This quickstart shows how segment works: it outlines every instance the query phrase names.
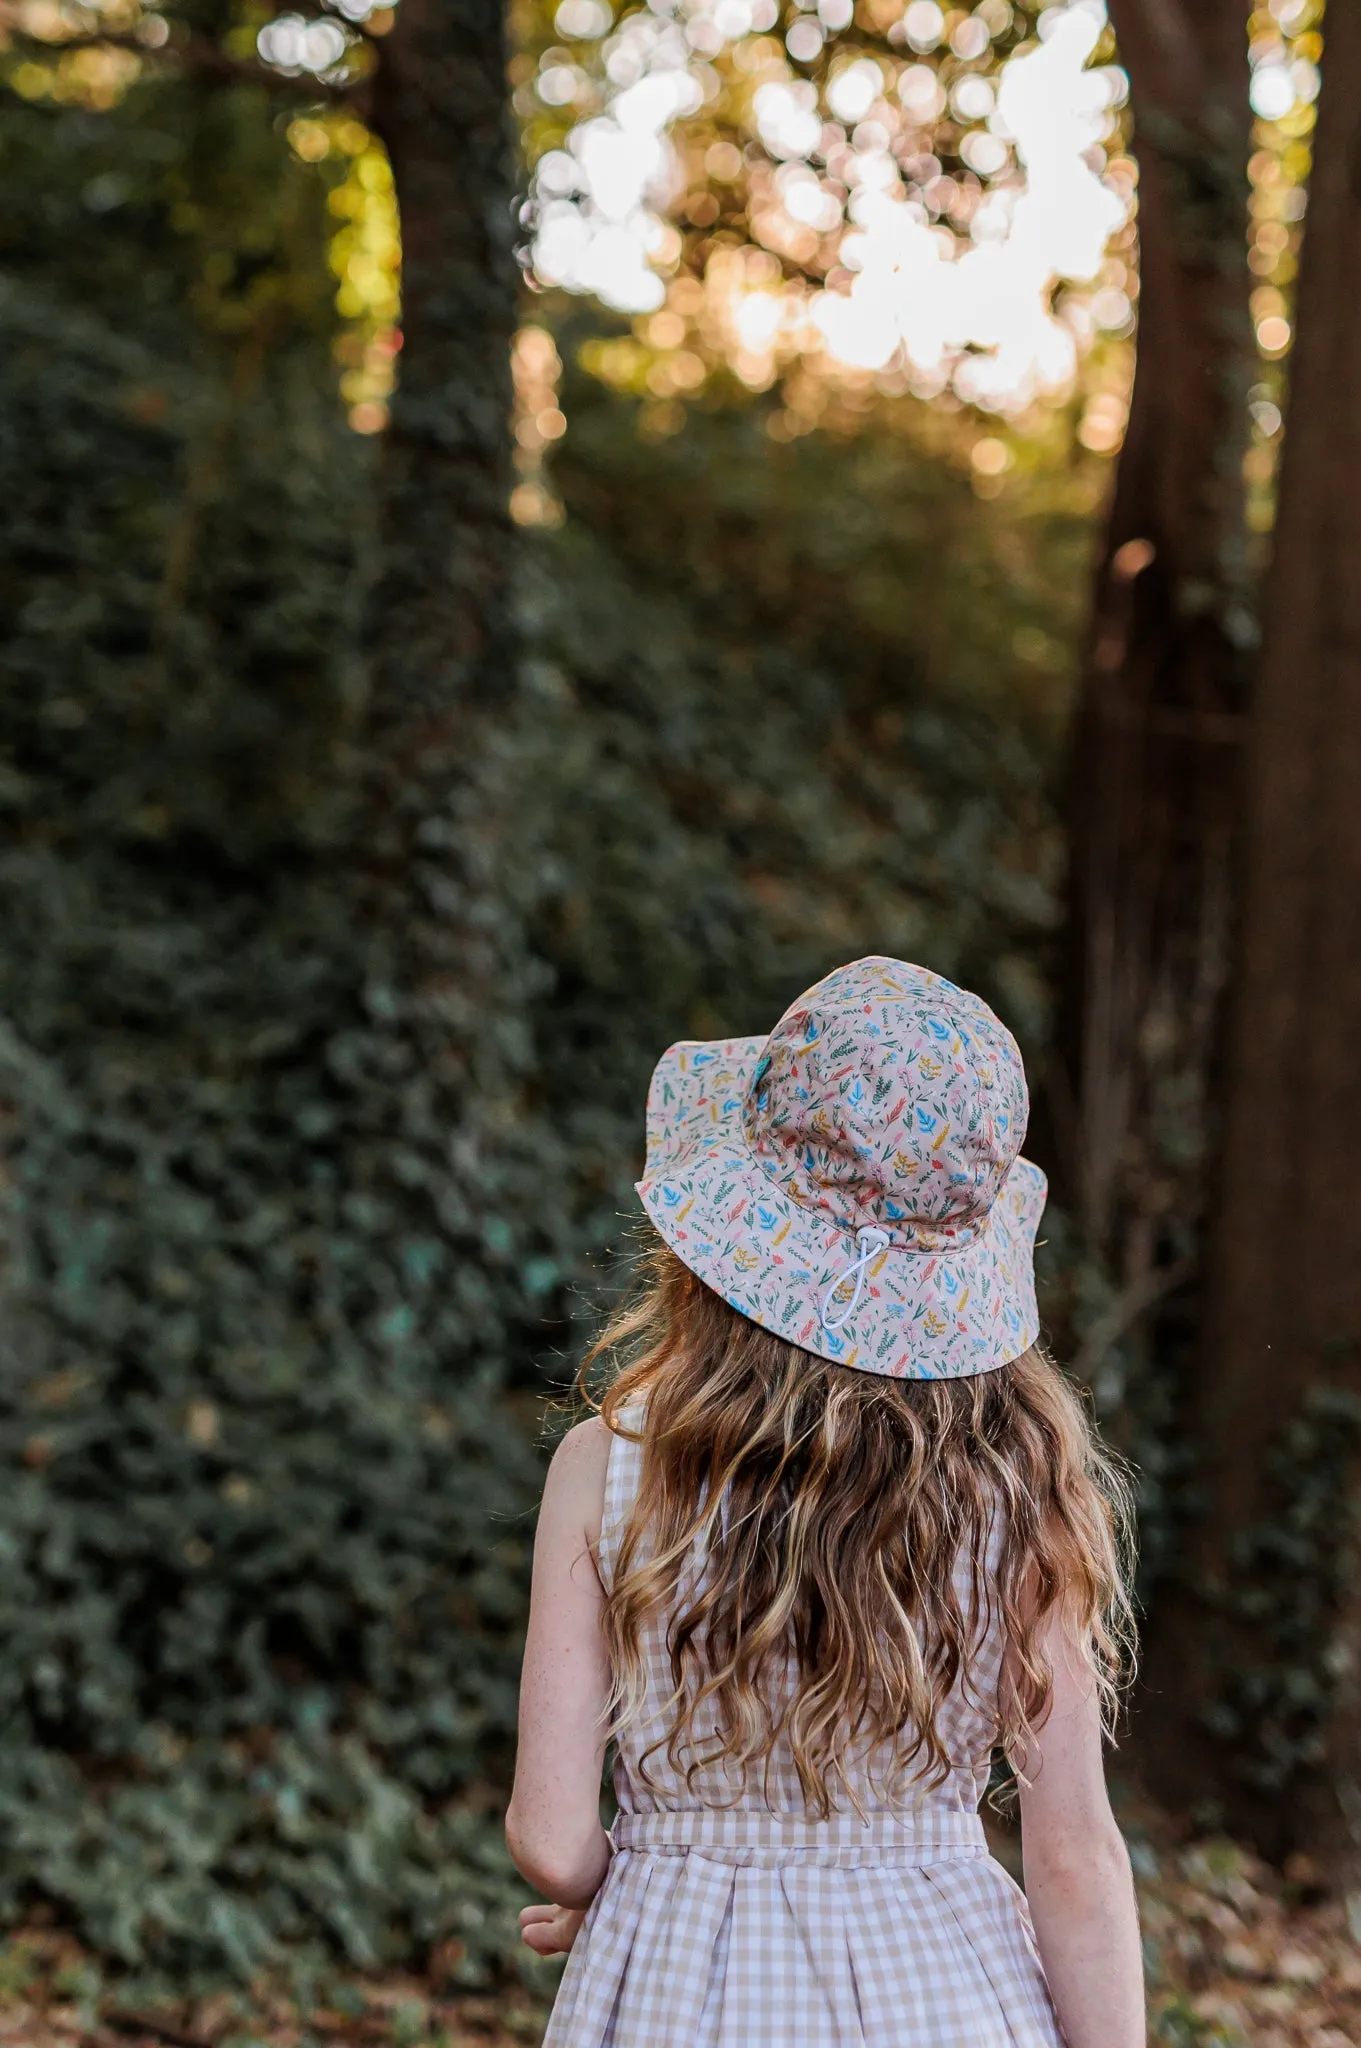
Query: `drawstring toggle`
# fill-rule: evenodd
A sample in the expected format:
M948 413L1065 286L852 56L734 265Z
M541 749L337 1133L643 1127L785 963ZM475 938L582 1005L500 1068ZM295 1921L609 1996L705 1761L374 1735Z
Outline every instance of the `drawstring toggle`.
M867 1267L879 1254L889 1248L892 1240L889 1232L875 1226L862 1226L855 1232L858 1254L833 1281L823 1298L820 1311L823 1326L830 1333L837 1331L853 1316L860 1303ZM853 1279L854 1283L848 1303L833 1318L832 1303Z

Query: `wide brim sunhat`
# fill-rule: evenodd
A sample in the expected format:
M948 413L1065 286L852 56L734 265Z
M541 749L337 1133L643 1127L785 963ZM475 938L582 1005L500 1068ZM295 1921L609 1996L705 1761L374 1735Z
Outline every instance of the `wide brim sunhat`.
M795 1002L768 1037L678 1042L661 1057L648 1090L646 1167L637 1191L652 1223L684 1263L735 1309L773 1333L831 1362L886 1376L915 1379L958 1378L995 1370L1023 1354L1039 1337L1033 1248L1046 1197L1046 1176L1019 1154L1028 1108L1021 1056L1011 1035L982 1000L923 968L876 957L839 969Z

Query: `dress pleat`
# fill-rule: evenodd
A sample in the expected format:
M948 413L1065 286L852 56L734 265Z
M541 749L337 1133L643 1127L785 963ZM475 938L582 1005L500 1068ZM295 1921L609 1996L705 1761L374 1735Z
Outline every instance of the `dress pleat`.
M1024 1895L998 1863L989 1857L972 1864L940 1865L926 1869L922 1875L942 1905L949 1910L960 1933L992 1987L1000 2013L1006 2015L1011 2030L998 2038L1019 2048L1048 2048L1054 2037L1055 2022Z
M889 2043L955 2040L955 2032L940 2032L944 2003L953 1997L948 1981L948 1959L937 1950L930 1922L923 1922L914 1893L917 1881L914 1872L895 1869L861 1873L852 1958L867 2048L888 2048Z
M614 1773L619 1812L610 1867L569 1957L543 2048L1063 2048L1022 1894L988 1853L977 1809L989 1772L992 1719L984 1704L997 1685L1002 1643L994 1621L982 1621L973 1696L951 1695L940 1730L955 1765L944 1785L916 1788L914 1798L890 1808L875 1789L886 1776L871 1757L853 1774L864 1817L842 1810L821 1823L807 1818L793 1759L778 1752L758 1789L736 1788L718 1772L691 1785L666 1758L667 1704L673 1685L661 1616L643 1644L648 1685L643 1711L620 1738ZM640 1446L617 1436L611 1446L599 1563L607 1583L639 1478ZM969 1598L970 1562L960 1560L961 1599Z
M614 1858L606 1885L598 1892L570 1954L554 2005L548 2039L612 2042L617 2038L616 2019L621 1988L644 1920L656 1867L643 1863L632 1869L625 1866L637 1859Z
M637 1924L633 1950L623 1985L612 2039L617 2043L656 2042L659 2048L688 2048L698 2038L719 1932L731 1908L733 1871L681 1856L657 1859L666 1874L649 1885L649 1914ZM635 1855L627 1860L646 1865L649 1859Z
M866 2048L858 1997L851 1965L847 1919L848 1893L854 1873L841 1873L816 1862L789 1863L776 1873L761 1873L762 1877L777 1876L788 1909L798 1931L799 1944L816 1996L821 2032L813 2037L830 2048Z

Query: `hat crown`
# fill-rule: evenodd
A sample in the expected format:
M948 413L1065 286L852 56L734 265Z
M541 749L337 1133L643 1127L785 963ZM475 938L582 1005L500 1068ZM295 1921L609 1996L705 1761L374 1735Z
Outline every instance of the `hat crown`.
M985 1222L1021 1149L1029 1111L1021 1054L1011 1034L984 1002L941 977L902 962L872 957L837 970L793 1003L767 1041L749 1087L742 1115L748 1144L765 1172L798 1205L821 1210L847 1232L875 1224L903 1244L957 1246L971 1242Z

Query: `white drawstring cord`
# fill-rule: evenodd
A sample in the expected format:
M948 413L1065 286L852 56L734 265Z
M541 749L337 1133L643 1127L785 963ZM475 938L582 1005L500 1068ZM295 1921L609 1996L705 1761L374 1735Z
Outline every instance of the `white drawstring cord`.
M874 1226L862 1226L855 1233L859 1254L834 1280L824 1296L820 1311L823 1326L829 1333L839 1330L857 1310L862 1294L866 1268L877 1255L888 1248L892 1241L889 1232ZM849 1303L834 1321L830 1312L833 1299L853 1277L854 1286Z

